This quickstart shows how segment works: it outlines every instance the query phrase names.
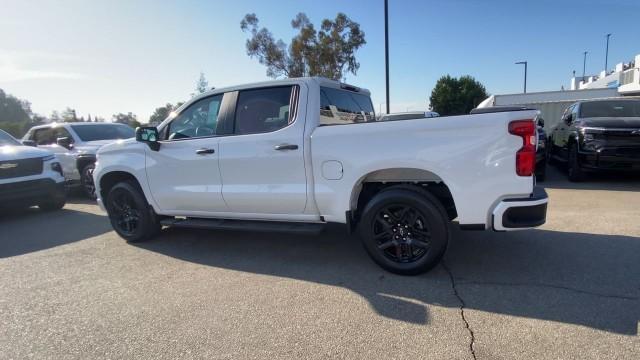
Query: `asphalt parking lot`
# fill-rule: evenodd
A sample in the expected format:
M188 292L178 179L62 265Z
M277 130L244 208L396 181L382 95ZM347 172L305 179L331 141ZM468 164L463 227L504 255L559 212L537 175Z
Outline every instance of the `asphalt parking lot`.
M74 197L62 212L42 213L35 209L0 216L0 358L75 359L104 358L232 358L237 359L292 358L334 358L533 359L639 359L640 347L640 177L599 176L584 184L571 184L556 170L551 169L546 186L550 199L547 224L538 230L504 233L455 231L443 264L427 274L415 277L401 277L384 272L370 261L356 238L346 236L340 227L331 228L317 238L275 234L167 230L156 240L138 245L127 244L114 234L104 214L92 203Z

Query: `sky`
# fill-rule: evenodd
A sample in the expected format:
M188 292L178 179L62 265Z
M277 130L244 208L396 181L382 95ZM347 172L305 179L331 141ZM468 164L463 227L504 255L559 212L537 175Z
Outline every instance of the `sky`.
M305 12L314 24L343 12L360 24L367 42L356 54L361 66L356 75L347 74L347 82L370 89L376 110L384 109L385 89L383 0L235 0L231 1L67 0L0 0L0 89L31 102L33 111L44 115L70 107L76 109L79 116L97 115L110 120L112 114L134 112L143 123L156 107L189 99L200 73L204 72L211 86L219 87L268 80L264 67L246 55L245 43L247 36L238 26L245 13L256 13L262 26L269 28L275 37L288 42L294 34L289 22L300 12ZM491 95L522 92L524 67L513 62L528 60L528 92L568 88L573 69L582 76L583 52L587 50L586 74L597 74L604 69L605 34L612 33L609 52L610 69L616 63L627 62L640 52L637 29L640 0L509 0L419 0L389 0L390 94L392 111L423 110L428 107L428 97L437 79L443 75L471 75L484 84Z

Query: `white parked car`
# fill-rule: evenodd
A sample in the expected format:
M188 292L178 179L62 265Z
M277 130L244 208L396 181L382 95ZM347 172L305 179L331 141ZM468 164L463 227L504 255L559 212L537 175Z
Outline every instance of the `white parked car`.
M95 160L95 154L100 147L119 139L133 138L136 132L127 125L116 123L104 123L76 122L74 123L57 123L35 126L26 133L23 139L33 141L37 146L55 153L61 161L67 184L72 185L82 185L85 194L90 198L95 198L95 189L92 176Z
M64 185L64 179L61 164L51 152L24 145L7 133L0 129L0 209L13 209L20 207L38 206L44 210L56 210L62 208L66 201L66 193Z
M547 199L545 191L535 186L535 111L518 111L447 117L446 122L439 118L381 122L376 120L368 90L321 78L297 78L213 90L190 100L157 127L138 128L136 138L106 145L99 150L94 176L99 204L107 211L115 232L128 241L141 241L156 235L162 226L312 232L318 231L327 223L342 223L358 232L373 260L389 271L404 274L416 274L434 267L443 255L450 237L450 221L456 218L463 229L504 231L537 227L545 222Z

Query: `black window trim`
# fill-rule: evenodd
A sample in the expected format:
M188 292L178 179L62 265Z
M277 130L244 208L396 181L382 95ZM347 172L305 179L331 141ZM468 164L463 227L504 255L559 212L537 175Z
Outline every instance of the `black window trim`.
M300 85L296 83L290 84L246 88L238 90L236 92L235 102L233 106L233 112L228 115L230 115L229 120L232 124L231 128L232 132L226 136L242 136L272 133L286 129L292 126L296 123L298 117L298 113L300 93ZM236 114L240 92L246 91L276 89L276 88L291 88L291 91L289 107L289 118L287 126L272 131L258 132L246 134L240 134L236 133ZM294 108L295 114L291 109Z

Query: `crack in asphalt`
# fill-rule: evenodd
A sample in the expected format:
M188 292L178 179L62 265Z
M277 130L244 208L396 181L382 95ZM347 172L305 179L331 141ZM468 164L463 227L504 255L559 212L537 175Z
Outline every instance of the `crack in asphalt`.
M484 285L493 286L534 287L552 288L553 289L564 290L582 294L600 297L616 299L623 300L629 300L634 301L640 299L639 297L627 296L623 295L607 294L578 289L560 285L549 284L539 283L519 283L497 282L469 281L459 281L458 284L461 285Z
M474 348L475 342L475 336L474 332L471 328L465 316L465 312L464 311L465 307L465 303L464 301L458 292L456 285L455 279L451 271L446 264L444 260L442 260L441 263L446 272L448 273L450 280L453 292L455 296L458 300L460 304L459 308L461 317L470 336L469 349L471 353L473 359L475 360L477 359Z

